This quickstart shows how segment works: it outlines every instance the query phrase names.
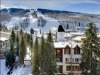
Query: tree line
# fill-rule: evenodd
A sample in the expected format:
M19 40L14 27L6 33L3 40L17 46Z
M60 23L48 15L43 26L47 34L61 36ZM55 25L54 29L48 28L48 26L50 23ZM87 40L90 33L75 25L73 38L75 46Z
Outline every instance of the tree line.
M30 31L31 34L25 33L24 33L22 29L21 29L19 33L18 34L13 31L15 30L12 30L10 38L10 49L7 53L6 51L6 66L9 68L11 68L15 66L16 58L17 56L18 58L18 63L20 66L24 66L24 64L25 66L24 61L27 51L27 47L29 47L31 51L31 73L34 75L55 75L56 71L56 56L54 48L52 36L51 32L48 33L48 35L47 39L44 39L43 35L39 41L39 39L37 36L33 42L33 38L32 35L33 33L34 35L34 31L32 28Z
M48 35L47 39L43 39L45 38L42 36L40 41L39 43L39 39L36 37L34 44L34 49L32 53L32 62L31 60L32 64L32 74L35 75L55 75L56 73L56 56L54 48L53 41L51 33L52 32L48 33Z

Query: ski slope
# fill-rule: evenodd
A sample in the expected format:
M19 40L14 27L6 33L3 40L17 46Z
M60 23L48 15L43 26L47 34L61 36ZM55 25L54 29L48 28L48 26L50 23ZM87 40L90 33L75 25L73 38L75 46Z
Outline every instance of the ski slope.
M42 31L40 32L47 32L54 28L58 27L59 23L58 20L44 16L44 15L37 11L36 14L37 12L37 16L38 18L32 18L34 17L30 14L33 12L35 11L30 11L30 13L29 12L27 13L28 17L13 17L9 20L11 21L5 22L5 25L9 28L11 28L15 25L20 25L20 21L21 22L27 18L29 19L29 24L27 28L25 29L28 33L32 27L34 30L38 30L37 29ZM46 20L46 22L45 26L41 27L42 26L38 26L38 19L40 17L41 17ZM53 28L52 29L52 27L53 27Z

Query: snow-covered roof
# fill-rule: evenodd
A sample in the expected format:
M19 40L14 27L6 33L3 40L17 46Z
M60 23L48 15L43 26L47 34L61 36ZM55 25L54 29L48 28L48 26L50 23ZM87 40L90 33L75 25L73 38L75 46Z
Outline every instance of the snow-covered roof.
M6 34L10 35L11 33L10 32L6 32L0 31L0 34Z
M80 47L81 47L81 43L77 43L72 41L73 42L69 41L66 41L62 42L54 42L54 47L57 48L65 48L68 44L69 47L74 48L78 45Z
M100 33L99 35L96 36L99 37L100 37Z
M68 43L66 42L55 42L54 45L55 48L65 48Z
M6 37L0 37L0 41L5 41L9 39Z
M86 37L83 36L78 36L72 39L75 41L80 41L84 38Z
M83 32L72 32L69 34L74 35L83 35L85 33Z
M72 37L72 34L68 33L67 34L66 32L65 37Z

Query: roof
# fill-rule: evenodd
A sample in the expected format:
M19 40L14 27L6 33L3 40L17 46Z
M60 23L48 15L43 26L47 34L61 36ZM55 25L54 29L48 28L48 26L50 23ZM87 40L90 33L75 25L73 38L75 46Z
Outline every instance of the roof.
M72 39L75 41L80 41L86 38L85 36L78 36Z
M63 42L54 42L54 47L57 48L65 48L67 46L74 48L78 45L80 47L81 47L81 43L78 43L69 41L65 41Z
M5 41L9 39L5 37L0 37L0 41Z
M65 32L64 27L63 29L62 25L59 25L58 30L58 32Z

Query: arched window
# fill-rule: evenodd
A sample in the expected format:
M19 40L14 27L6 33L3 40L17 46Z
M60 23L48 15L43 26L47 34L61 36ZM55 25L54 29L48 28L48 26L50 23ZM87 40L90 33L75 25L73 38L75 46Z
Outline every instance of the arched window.
M74 54L80 54L80 47L77 45L74 49Z

